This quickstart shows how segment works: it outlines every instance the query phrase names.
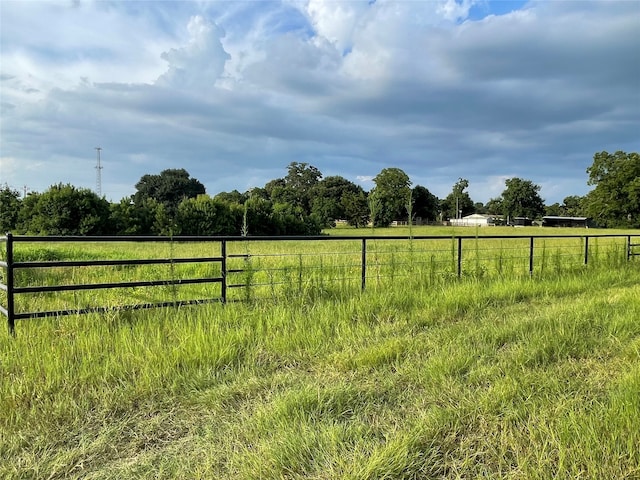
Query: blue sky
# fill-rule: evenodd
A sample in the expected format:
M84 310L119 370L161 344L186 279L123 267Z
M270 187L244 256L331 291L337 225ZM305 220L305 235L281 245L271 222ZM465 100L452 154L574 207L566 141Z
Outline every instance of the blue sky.
M484 202L502 193L505 179L517 176L538 183L548 204L588 190L586 169L597 151L640 151L640 1L491 1L481 0L385 1L171 1L1 0L0 9L0 183L39 192L58 182L96 189L96 146L102 147L102 193L113 202L133 193L140 176L170 168L185 168L213 194L234 189L244 191L285 175L289 162L308 162L326 175L341 175L370 190L372 178L385 167L401 167L412 180L444 198L460 176L469 180L472 199Z
M489 15L500 15L509 14L527 7L527 1L513 1L507 0L501 1L497 1L492 1L476 2L470 6L468 14L468 19L477 21Z

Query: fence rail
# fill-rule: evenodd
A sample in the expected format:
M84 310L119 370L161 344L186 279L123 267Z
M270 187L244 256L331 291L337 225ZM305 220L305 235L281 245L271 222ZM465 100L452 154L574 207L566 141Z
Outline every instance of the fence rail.
M542 272L554 260L557 264L566 256L573 264L587 265L592 259L600 241L608 240L613 245L621 248L611 250L609 255L628 262L640 253L639 236L624 234L600 235L535 235L513 236L492 235L482 236L464 235L444 236L330 236L246 237L236 236L216 237L202 236L180 237L132 236L15 236L7 234L0 241L5 243L4 259L0 263L0 293L5 301L0 303L0 313L6 316L9 333L14 334L16 320L90 313L229 302L232 289L271 288L297 281L299 285L315 271L332 270L339 276L330 278L326 282L350 282L363 291L370 280L385 277L396 278L413 274L417 269L426 268L432 273L444 271L460 278L467 269L477 274L490 267L501 274L508 260L522 265L531 277L537 269ZM215 249L218 254L202 256L170 256L161 258L32 260L22 260L16 256L16 244L65 244L156 243L174 245L201 244ZM66 308L17 311L16 299L28 294L45 294L116 289L129 289L135 292L144 287L161 287L174 288L191 285L214 285L219 285L214 295L207 291L207 298L183 299L161 300L111 306L87 305ZM169 279L133 279L109 282L24 285L23 272L45 270L45 280L55 280L55 271L76 268L102 268L123 269L142 267L169 266ZM180 278L176 269L199 264L207 273ZM255 251L254 245L272 241L276 252ZM291 249L294 245L322 245L321 251ZM325 264L323 258L343 258L342 263ZM550 241L556 242L553 260L547 249ZM229 251L230 246L244 246L245 252ZM327 245L350 245L341 250L331 249Z

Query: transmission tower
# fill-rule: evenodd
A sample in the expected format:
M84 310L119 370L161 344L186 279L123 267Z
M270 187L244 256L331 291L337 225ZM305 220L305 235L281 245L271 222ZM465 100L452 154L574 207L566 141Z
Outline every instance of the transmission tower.
M97 163L95 169L96 167L96 192L99 197L102 197L102 188L101 171L103 167L101 166L101 162L100 153L102 149L101 147L94 147L97 152Z

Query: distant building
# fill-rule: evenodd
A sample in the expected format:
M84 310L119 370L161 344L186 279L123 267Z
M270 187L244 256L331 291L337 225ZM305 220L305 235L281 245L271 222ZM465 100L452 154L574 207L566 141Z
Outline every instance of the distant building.
M496 225L496 217L491 215L476 214L472 214L459 219L450 219L449 221L450 225L455 226L492 226Z
M421 217L415 217L412 221L412 225L417 226L427 225L430 223L425 219ZM394 227L401 226L408 226L409 222L406 220L396 220L392 222L390 226Z
M588 228L594 226L593 221L588 217L575 217L553 216L544 216L542 220L542 227L569 227Z
M511 222L510 225L517 227L519 227L532 226L532 220L527 217L514 217Z

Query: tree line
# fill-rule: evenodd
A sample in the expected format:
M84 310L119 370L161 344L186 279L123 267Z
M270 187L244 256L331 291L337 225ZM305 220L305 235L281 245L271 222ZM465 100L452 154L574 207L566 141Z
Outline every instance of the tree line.
M358 185L340 176L324 176L317 168L306 163L291 162L286 175L243 193L236 190L208 195L203 184L183 169L167 169L158 174L145 174L135 186L136 192L117 203L110 203L90 190L67 184L54 185L42 193L32 192L22 199L19 192L6 185L0 189L0 231L23 234L52 235L314 235L342 220L355 227L385 227L398 220L406 221L419 218L424 222L436 222L477 213L537 219L544 215L591 217L601 227L640 228L640 154L618 151L612 155L604 151L595 154L592 165L587 169L588 181L594 188L585 196L566 196L562 204L545 205L539 193L540 187L529 180L518 178L507 179L501 196L484 203L473 201L468 193L469 181L460 177L446 197L439 199L422 185L413 186L407 174L398 168L384 168L373 180L375 186L367 193Z

